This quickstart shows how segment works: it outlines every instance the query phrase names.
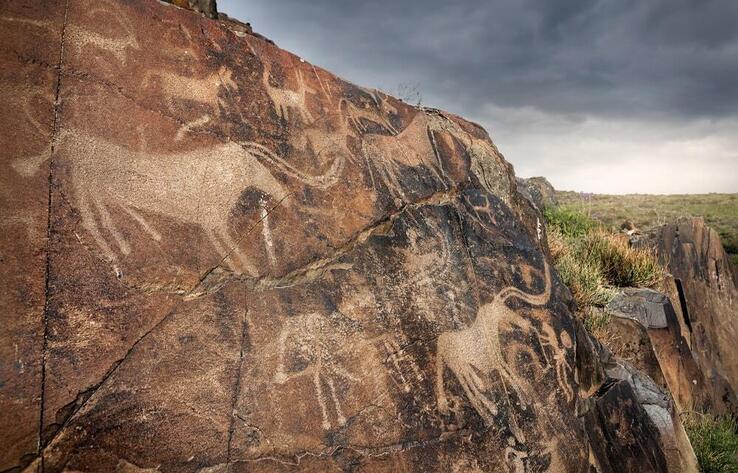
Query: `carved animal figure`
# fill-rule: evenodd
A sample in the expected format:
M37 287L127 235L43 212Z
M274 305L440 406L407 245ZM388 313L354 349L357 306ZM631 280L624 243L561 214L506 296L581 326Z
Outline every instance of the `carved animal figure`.
M105 23L107 31L115 31L115 26L124 32L124 36L112 37L82 28L72 22L68 25L65 33L67 42L77 54L82 54L85 47L89 45L107 51L116 57L121 65L125 65L127 58L127 49L139 50L140 46L134 33L134 29L129 18L117 2L112 2L108 0L101 0L88 10L86 14L91 17L105 18L105 21L111 21L116 23Z
M498 412L497 404L485 394L489 388L479 373L489 373L496 370L506 394L505 399L512 412L512 407L508 390L515 391L520 402L530 405L535 397L533 389L529 382L520 376L510 366L501 350L500 325L503 321L513 320L518 317L506 304L507 298L516 297L532 305L544 305L548 302L551 292L551 281L548 263L544 261L544 271L545 287L542 293L535 295L525 293L514 287L507 287L500 291L490 303L486 304L479 309L476 319L465 329L441 334L437 340L436 381L436 396L440 411L448 411L448 404L443 379L444 370L447 366L456 377L471 404L488 425L492 425ZM511 430L519 442L524 442L524 436L510 411Z
M288 194L267 168L239 144L231 142L204 149L181 153L161 154L143 154L100 140L81 132L68 130L61 133L56 147L72 161L74 198L82 217L82 223L104 255L115 265L118 258L101 231L100 224L112 235L122 255L130 254L130 244L118 229L110 213L112 208L120 208L133 218L155 240L162 240L162 235L149 224L143 213L159 214L201 227L220 256L224 258L233 254L239 264L232 264L234 269L255 275L257 270L241 251L228 226L229 216L244 189L251 187L271 196L278 202L283 202Z
M201 78L190 77L163 70L157 71L145 71L142 86L146 87L153 82L158 84L170 107L175 106L175 100L191 101L208 105L216 112L221 101L219 94L222 85L227 90L237 90L237 85L233 79L233 72L223 65L217 71Z
M267 93L271 100L277 114L285 121L289 121L289 114L290 109L298 113L304 124L311 124L314 120L306 104L306 93L315 94L315 90L305 85L301 70L296 68L296 76L298 84L297 90L283 89L272 86L269 80L271 73L271 65L267 59L263 64L262 81Z

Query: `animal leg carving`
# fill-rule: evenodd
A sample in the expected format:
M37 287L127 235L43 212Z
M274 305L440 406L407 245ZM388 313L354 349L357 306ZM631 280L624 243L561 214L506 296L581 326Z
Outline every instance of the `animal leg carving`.
M125 255L129 255L131 250L129 244L117 229L104 203L99 197L93 197L92 199L100 217L103 225L108 229L114 238L121 252Z
M137 211L130 207L125 205L122 205L123 210L131 216L135 221L139 223L146 232L156 241L161 241L161 234L152 227L146 221Z

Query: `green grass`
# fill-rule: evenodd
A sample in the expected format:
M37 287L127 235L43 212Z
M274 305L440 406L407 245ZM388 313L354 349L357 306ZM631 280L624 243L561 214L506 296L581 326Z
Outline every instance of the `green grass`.
M598 226L597 223L582 212L565 206L551 208L545 208L544 215L549 226L557 228L563 236L568 238L573 237L579 237L586 234Z
M617 292L616 287L646 287L656 285L663 277L664 272L651 250L631 248L626 239L621 236L607 232L601 225L575 209L561 207L546 209L545 215L548 227L549 246L557 269L563 281L571 290L578 307L584 312L588 306L602 307L607 304Z
M680 217L704 217L707 224L714 228L720 234L723 245L734 263L738 263L738 194L658 195L633 194L629 195L604 195L557 191L556 196L562 206L578 211L601 223L607 228L614 230L619 228L624 220L629 220L643 230L674 221Z
M736 421L731 418L715 416L707 414L691 413L685 417L684 424L698 460L700 471L704 473L738 473L738 438Z

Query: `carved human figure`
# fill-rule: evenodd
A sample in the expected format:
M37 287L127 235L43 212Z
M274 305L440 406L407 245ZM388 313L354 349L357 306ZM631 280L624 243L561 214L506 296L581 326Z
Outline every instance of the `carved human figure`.
M335 418L335 425L341 426L346 422L339 391L341 383L361 383L360 379L341 365L337 358L344 345L349 343L349 338L342 337L355 330L351 323L337 313L326 316L316 313L290 318L283 328L278 339L278 366L273 378L274 383L282 385L296 378L308 376L314 384L316 401L321 411L323 429L328 430L334 425L330 418ZM298 368L289 368L290 364L299 364Z

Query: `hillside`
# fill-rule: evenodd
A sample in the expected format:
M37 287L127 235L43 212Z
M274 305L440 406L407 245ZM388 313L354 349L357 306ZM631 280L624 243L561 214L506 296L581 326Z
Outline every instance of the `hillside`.
M619 195L592 194L568 191L556 191L556 197L562 205L579 209L609 227L617 228L626 220L633 222L638 228L646 229L673 221L679 217L704 217L707 224L718 231L726 251L730 254L733 264L738 264L738 194L700 194L678 195L653 195L641 194Z

